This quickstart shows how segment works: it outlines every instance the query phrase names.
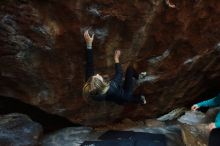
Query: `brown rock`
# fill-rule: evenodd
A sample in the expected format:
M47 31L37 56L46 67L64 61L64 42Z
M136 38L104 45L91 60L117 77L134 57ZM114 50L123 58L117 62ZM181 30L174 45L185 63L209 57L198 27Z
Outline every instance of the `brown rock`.
M148 127L164 127L165 125L165 123L157 120L155 119L148 119L146 120L145 121L145 125Z
M185 125L181 125L182 133L183 138L185 145L190 146L206 146L208 145L208 141L209 133L208 126L207 124L203 124L193 125L194 126L183 124Z
M209 83L213 81L219 82L220 76L219 71L220 67L219 62L219 47L215 47L219 43L220 37L219 22L219 15L220 5L219 0L199 1L190 1L180 0L175 2L176 9L170 8L161 0L131 1L122 0L116 1L92 0L71 0L67 1L53 0L42 1L32 0L28 1L24 0L12 0L8 1L2 1L0 7L0 41L1 45L0 52L0 95L9 97L13 97L30 104L35 105L48 112L63 116L75 122L90 125L104 125L117 120L128 118L136 120L142 119L148 117L156 117L168 112L177 107L193 103L197 96L211 87ZM114 48L121 48L123 53L121 59L124 69L131 61L136 63L138 72L147 71L149 76L143 84L136 90L145 94L149 103L145 106L133 105L118 105L108 102L96 102L88 104L84 102L81 94L84 81L85 45L82 35L82 31L90 27L95 32L94 53L96 71L105 74L113 75L113 61L112 57Z

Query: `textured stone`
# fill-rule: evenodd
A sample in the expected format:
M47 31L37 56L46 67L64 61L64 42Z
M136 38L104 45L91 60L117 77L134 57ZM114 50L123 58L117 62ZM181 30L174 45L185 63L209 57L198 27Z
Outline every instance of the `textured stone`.
M63 116L73 121L87 125L104 125L122 119L129 118L137 120L149 117L153 118L168 112L178 107L182 107L202 99L196 99L200 94L216 86L220 82L219 47L220 38L219 19L220 5L219 0L194 0L190 1L180 0L171 1L176 5L176 8L169 8L163 0L139 0L133 1L121 0L117 1L109 0L70 0L66 1L54 0L47 0L43 1L33 0L5 0L0 2L0 62L0 95L4 96L13 97L30 104L35 105L48 112ZM121 60L124 70L130 62L135 62L138 72L147 71L148 76L136 91L144 93L147 98L147 105L143 106L137 105L118 105L108 102L97 102L87 103L83 100L81 92L84 81L85 47L85 43L82 36L83 31L88 28L95 33L94 50L94 60L97 72L105 74L113 75L113 53L115 48L122 48L122 56Z
M99 137L109 130L96 130L86 127L71 127L63 129L48 135L42 139L42 146L61 146L59 145L66 146L80 146L80 144L87 140L89 141L100 140ZM157 127L153 128L141 127L135 127L131 129L125 129L122 131L127 131L142 132L158 134L164 134L167 139L167 146L184 146L182 139L181 134L180 128L177 126L166 126L164 127ZM178 142L177 140L178 138Z
M39 145L39 140L43 130L41 126L37 123L33 122L30 118L25 115L21 114L14 113L12 114L11 114L0 116L0 145L3 146L35 146Z
M184 143L188 146L207 146L208 144L209 131L207 127L209 127L205 124L202 124L194 126L187 125L183 125L181 126L182 132Z

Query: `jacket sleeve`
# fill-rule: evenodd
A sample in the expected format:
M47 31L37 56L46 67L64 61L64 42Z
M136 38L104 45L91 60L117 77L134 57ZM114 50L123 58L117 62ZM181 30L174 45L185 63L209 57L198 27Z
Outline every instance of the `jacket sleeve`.
M121 63L115 63L115 74L112 80L113 81L117 84L120 85L122 82L123 73L122 68L120 64Z
M198 103L196 104L200 107L215 107L220 105L220 93L219 95L211 99Z
M89 78L90 77L94 75L94 71L93 56L93 49L88 49L87 47L86 52L86 64L85 68L86 72L85 70L86 75L85 73L86 82Z
M220 128L220 112L218 112L218 113L215 120L215 124L216 128Z

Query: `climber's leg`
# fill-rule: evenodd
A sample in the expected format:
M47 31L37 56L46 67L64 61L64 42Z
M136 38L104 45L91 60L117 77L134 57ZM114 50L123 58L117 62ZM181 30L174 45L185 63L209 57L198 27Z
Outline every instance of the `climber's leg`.
M220 146L220 128L216 128L212 130L209 136L209 139L208 146Z
M134 87L134 83L133 76L136 80L138 77L138 75L133 68L134 67L129 66L126 71L124 85L123 84L124 94L124 99L122 99L128 102L141 103L145 104L146 102L145 98L142 94L142 96L134 96L133 93Z

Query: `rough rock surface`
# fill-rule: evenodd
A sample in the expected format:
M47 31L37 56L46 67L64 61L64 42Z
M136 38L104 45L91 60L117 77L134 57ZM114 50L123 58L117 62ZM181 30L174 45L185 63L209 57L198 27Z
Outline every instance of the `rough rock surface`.
M185 145L190 146L207 146L208 144L209 132L207 131L209 131L207 127L207 124L202 124L194 126L187 125L183 125L181 126L183 139L185 144Z
M37 123L33 122L30 118L25 115L21 114L14 113L12 114L11 114L0 116L0 145L3 146L35 146L39 145L39 140L43 130L41 126Z
M193 101L203 99L196 99L200 94L215 86L220 80L220 66L219 62L220 52L220 23L219 18L220 8L220 4L219 0L173 0L177 8L171 8L167 6L163 0L139 0L133 1L121 0L117 1L113 0L70 0L66 1L54 0L2 0L0 4L0 95L10 97L14 97L31 104L35 105L48 112L60 115L66 117L74 122L90 125L103 125L120 119L129 118L137 120L146 117L155 117L163 114L177 107L193 103ZM96 103L85 103L81 95L82 88L84 81L85 45L82 35L82 32L89 27L95 34L94 51L95 65L98 73L113 75L113 61L112 56L115 48L121 48L123 53L121 60L124 70L130 62L135 62L138 72L147 71L147 77L136 92L143 92L147 97L147 106L131 105L117 105L113 103L106 102Z
M186 146L207 146L208 144L209 137L210 133L208 126L209 123L215 122L215 118L218 112L219 112L219 108L210 108L205 114L200 112L196 112L188 111L184 114L186 115L181 116L178 120L180 123L180 125L182 133L182 137L184 142Z
M208 124L214 121L215 117L219 110L219 108L212 108L207 111L207 113L196 112L188 111L184 115L180 116L178 112L177 113L178 116L172 116L176 118L168 119L165 121L159 121L155 119L147 119L143 121L138 121L138 122L127 119L123 120L123 122L116 124L110 124L106 126L93 129L88 127L72 127L66 128L50 134L44 137L42 141L42 146L59 145L64 145L62 146L74 144L77 146L87 140L98 140L98 136L99 137L108 130L116 130L127 131L142 132L153 133L164 134L167 139L167 146L207 146L210 132L208 129ZM179 111L181 109L176 109L170 113L174 115L174 111ZM185 121L182 120L185 119Z
M49 135L44 138L43 137L42 146L57 146L61 145L63 146L67 146L71 145L78 146L85 141L90 140L90 141L99 140L98 138L108 130L101 130L103 131L97 130L95 130L91 128L85 127L81 127L73 128L75 127L70 127L58 131ZM168 127L157 127L155 128L139 127L123 130L125 131L144 132L150 133L163 134L166 136L167 140L167 146L184 146L182 139L180 130L178 126L172 126ZM178 142L177 140L178 138Z

